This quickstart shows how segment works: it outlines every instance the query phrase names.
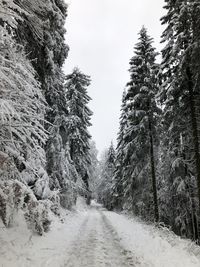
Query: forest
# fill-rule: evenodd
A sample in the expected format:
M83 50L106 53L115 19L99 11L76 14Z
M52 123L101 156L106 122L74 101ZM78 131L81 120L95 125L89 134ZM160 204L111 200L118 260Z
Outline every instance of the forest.
M93 113L89 107L91 98L87 92L92 78L76 67L69 74L64 73L63 66L68 57L69 47L66 43L66 28L65 24L68 14L68 5L62 0L0 0L0 165L0 217L5 227L11 228L15 221L16 213L22 212L29 229L41 236L50 230L51 221L49 216L50 212L59 217L62 209L71 210L80 195L84 197L89 205L92 197L111 211L130 213L148 223L153 223L159 227L167 227L177 235L194 241L200 245L200 35L200 2L192 0L165 0L165 15L160 19L165 29L161 35L162 51L157 51L153 43L153 38L148 33L148 25L142 26L129 63L130 78L126 85L122 95L121 114L119 121L119 129L116 148L113 143L107 148L100 159L89 129Z
M87 195L90 160L90 141L91 137L88 130L92 113L87 105L91 98L87 95L87 88L90 84L90 77L81 72L77 67L68 75L63 73L62 67L67 56L69 48L65 43L65 20L67 16L67 6L62 0L56 1L18 1L10 0L8 1L0 1L0 56L1 98L0 103L1 137L0 148L1 167L0 198L0 215L4 223L8 227L12 225L15 212L22 209L28 224L32 230L37 232L41 235L49 229L50 221L47 214L51 211L58 215L60 208L70 209L75 202L78 194Z
M164 8L166 15L161 18L161 23L166 27L160 39L164 47L160 54L156 50L153 45L153 38L148 35L147 29L143 26L139 33L138 42L134 47L134 54L129 63L130 79L127 83L122 98L120 124L116 149L111 145L103 162L103 170L100 174L101 180L97 191L100 199L108 209L126 210L132 212L144 220L168 227L179 236L200 242L200 152L199 148L200 142L199 136L200 124L200 96L199 92L200 72L200 32L199 25L200 3L196 1L174 1L166 0ZM162 56L159 64L158 56Z

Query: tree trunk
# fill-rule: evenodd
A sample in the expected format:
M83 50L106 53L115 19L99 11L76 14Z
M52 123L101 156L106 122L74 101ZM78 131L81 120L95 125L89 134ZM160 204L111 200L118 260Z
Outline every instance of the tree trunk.
M72 139L70 146L70 157L73 162L74 160L74 146L73 141Z
M194 199L194 192L191 186L190 181L188 184L188 189L191 207L191 210L188 211L189 215L190 213L191 226L192 238L190 239L197 241L198 239L198 227L196 217L196 211ZM184 176L186 177L190 175L191 175L188 171L188 165L186 164L184 164L185 168L185 174ZM187 160L186 155L184 148L182 148L182 156L184 161L186 161ZM185 144L185 141L184 142Z
M159 222L159 216L158 203L157 190L156 179L155 166L154 153L153 138L152 129L152 125L149 117L149 130L150 148L150 159L151 167L152 185L153 190L154 208L154 213L155 221L158 222Z
M189 67L187 70L188 85L189 95L190 112L192 125L193 147L194 146L195 157L196 173L196 174L198 190L199 208L198 217L200 217L200 157L198 131L196 113L194 100L193 87L192 77ZM200 245L200 218L198 218L198 242Z

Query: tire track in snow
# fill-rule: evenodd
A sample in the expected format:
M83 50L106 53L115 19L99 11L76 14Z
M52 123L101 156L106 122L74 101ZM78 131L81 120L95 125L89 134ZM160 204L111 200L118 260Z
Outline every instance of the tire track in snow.
M89 212L88 210L88 215L85 220L81 226L78 234L72 244L70 249L67 253L67 259L64 266L67 267L131 267L129 266L136 267L141 266L137 260L131 252L124 249L120 243L120 239L116 232L103 213L93 208Z

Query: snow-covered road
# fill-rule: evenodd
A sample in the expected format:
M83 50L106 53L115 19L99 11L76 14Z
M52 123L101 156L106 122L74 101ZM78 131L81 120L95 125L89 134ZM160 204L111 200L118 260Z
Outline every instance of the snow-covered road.
M120 242L120 239L117 233L113 227L109 222L103 212L99 211L94 208L92 208L88 213L80 228L80 229L68 252L66 264L67 267L101 267L108 266L112 267L123 266L123 267L130 266L137 266L136 264L137 262L134 256L131 252L124 249Z
M17 225L10 229L7 229L0 225L0 267L126 267L130 266L139 267L200 267L200 248L190 241L182 240L166 229L165 230L149 225L140 222L133 218L128 218L124 215L120 215L116 213L107 211L97 206L93 206L89 209L86 209L65 215L62 223L55 217L53 218L52 228L50 232L41 237L31 234L20 216L19 216Z

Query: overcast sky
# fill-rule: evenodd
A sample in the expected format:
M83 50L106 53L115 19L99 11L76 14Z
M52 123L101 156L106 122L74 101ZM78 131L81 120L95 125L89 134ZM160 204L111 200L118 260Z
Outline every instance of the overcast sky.
M160 38L163 28L161 27L160 20L164 13L163 8L164 4L164 0L69 0L65 0L69 3L68 16L66 26L67 32L66 41L70 47L69 55L65 65L65 73L70 73L76 65L86 74L90 75L92 80L91 86L88 88L88 92L92 99L90 107L94 113L92 120L93 125L90 129L90 131L99 151L109 146L112 139L115 143L119 126L119 122L121 99L124 88L129 79L129 61L133 54L133 48L138 39L138 34L143 24L147 27L149 34L154 38L156 47L160 50Z

